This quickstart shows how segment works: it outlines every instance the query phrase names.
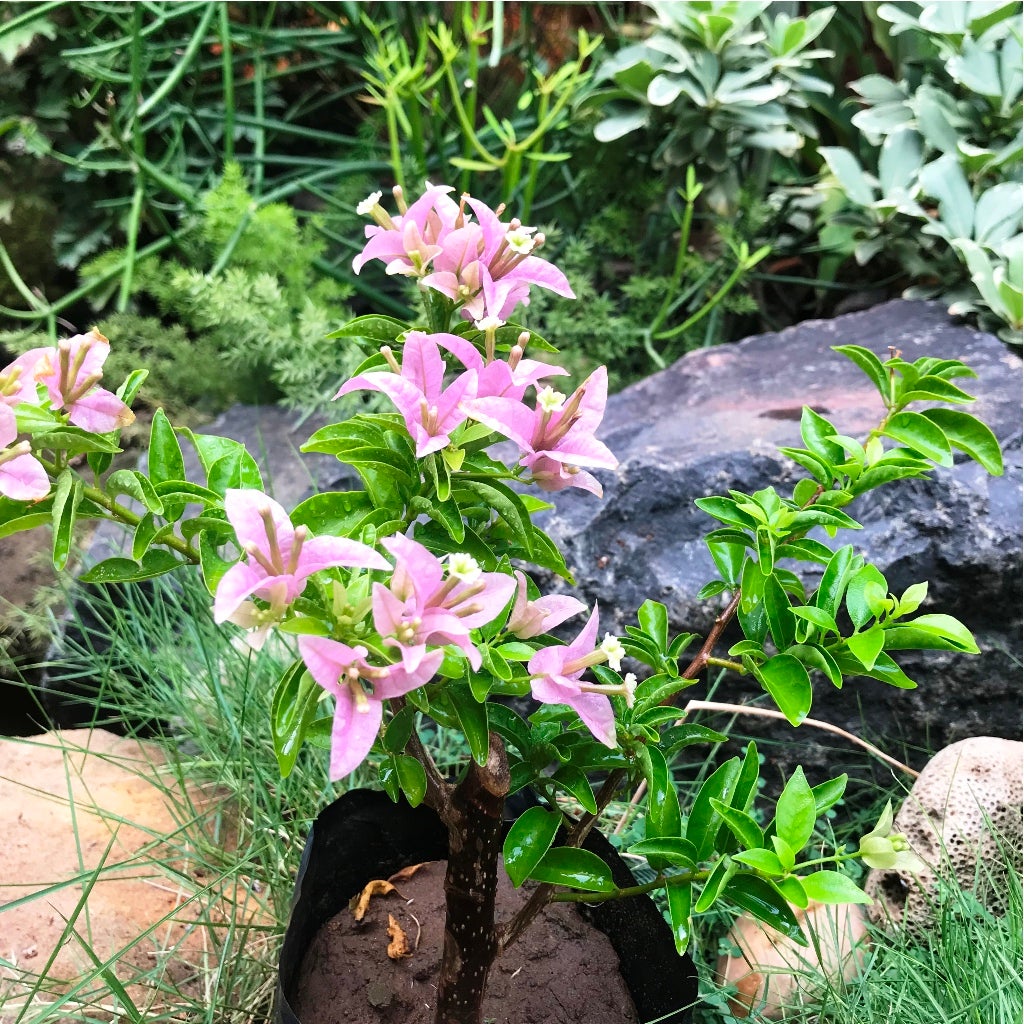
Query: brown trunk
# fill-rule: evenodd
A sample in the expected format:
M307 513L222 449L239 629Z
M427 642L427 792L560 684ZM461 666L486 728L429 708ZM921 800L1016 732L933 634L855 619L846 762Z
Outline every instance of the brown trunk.
M502 848L502 813L509 786L509 772L505 750L501 739L491 734L488 762L482 767L472 761L465 778L452 794L443 816L449 831L449 858L445 881L446 915L442 962L439 977L435 1024L483 1024L483 997L489 972L499 949L495 925L495 897L499 856Z

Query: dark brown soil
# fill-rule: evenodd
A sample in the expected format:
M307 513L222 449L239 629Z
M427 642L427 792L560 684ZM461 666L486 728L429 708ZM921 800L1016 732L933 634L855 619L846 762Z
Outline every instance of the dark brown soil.
M399 892L372 898L364 920L357 924L348 908L326 923L305 955L293 1008L302 1024L432 1024L436 981L443 939L445 862L432 862L396 885ZM619 971L619 960L606 936L583 921L568 904L552 905L496 963L490 975L483 1019L494 1024L634 1024L639 1020ZM417 948L409 958L391 960L387 958L389 914ZM507 918L529 895L513 888L503 870L499 872L498 917Z

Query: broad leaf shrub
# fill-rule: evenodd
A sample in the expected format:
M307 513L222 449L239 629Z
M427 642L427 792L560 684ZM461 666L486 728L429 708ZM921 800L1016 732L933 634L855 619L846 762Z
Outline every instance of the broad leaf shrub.
M114 393L100 385L109 342L95 331L25 353L0 372L0 532L51 526L55 566L67 565L77 521L108 518L127 526L131 550L91 567L84 580L114 585L198 566L210 592L214 621L233 624L257 651L274 629L296 636L300 656L283 674L270 701L272 743L285 776L306 739L327 739L333 779L370 762L389 795L434 808L453 836L447 883L449 936L438 981L437 1024L479 1023L488 966L550 901L595 902L662 890L679 953L691 943L692 918L715 907L748 912L800 942L806 942L792 907L868 900L840 865L858 856L877 864L909 852L885 815L856 850L809 847L816 821L843 798L845 775L813 785L798 767L763 816L754 814L760 761L754 743L715 770L683 806L670 768L680 749L727 738L681 720L674 702L710 668L736 672L770 695L794 728L810 713L813 679L836 686L865 674L904 689L915 686L896 661L903 649L978 651L971 634L952 616L923 610L926 582L896 594L851 543L824 543L860 526L848 510L858 498L899 479L927 476L962 452L994 474L1003 471L999 446L989 429L963 409L974 399L959 385L974 373L958 360L882 358L859 346L839 347L880 393L880 422L863 438L848 437L808 407L801 417L802 446L782 450L808 473L788 494L771 488L700 498L697 505L721 524L706 537L718 574L701 592L726 603L708 636L670 635L666 606L647 599L622 638L600 633L600 610L567 595L542 595L525 570L532 564L572 581L561 553L533 518L549 504L537 495L577 486L601 498L600 473L616 467L615 455L596 437L608 394L603 367L571 389L552 345L510 319L534 288L570 294L564 273L539 255L542 234L442 185L409 202L395 189L396 215L375 192L359 208L371 221L355 270L368 273L377 265L417 283L425 312L413 323L370 313L333 332L337 344L361 340L371 352L337 392L380 394L393 411L367 412L317 430L304 450L335 455L358 472L361 489L316 494L289 511L267 495L256 460L236 441L174 427L158 410L150 431L147 470L107 471L145 375L132 372ZM650 881L623 888L581 843L613 797L643 780L639 840L629 848L650 868ZM499 928L492 913L495 865L500 852L513 883L539 882L524 909ZM432 730L449 731L467 752L454 778L441 774L421 739ZM539 798L501 839L505 797L526 788ZM568 643L549 630L582 613L587 619ZM499 699L529 695L540 705L525 718ZM735 616L744 639L719 652L722 629ZM821 577L810 591L790 567L795 562L815 566ZM183 442L199 456L200 479L185 480ZM489 878L482 901L465 892L466 878ZM506 462L491 453L502 439L519 451Z

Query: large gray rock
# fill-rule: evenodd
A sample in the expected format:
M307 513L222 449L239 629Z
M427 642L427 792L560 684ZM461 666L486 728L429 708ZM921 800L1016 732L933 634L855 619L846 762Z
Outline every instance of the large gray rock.
M539 522L563 548L583 598L602 605L602 629L621 630L646 597L666 603L674 630L705 633L726 599L698 603L696 593L716 573L702 536L720 524L694 506L694 499L733 488L749 492L771 484L786 492L804 472L776 452L779 445L801 446L799 423L802 405L809 404L849 435L861 436L878 423L884 411L878 395L859 370L830 347L853 342L885 356L893 345L910 361L924 355L964 359L980 376L963 385L979 399L969 410L992 426L1005 451L1006 475L994 479L966 458L926 480L904 481L864 497L847 510L865 526L842 537L880 567L895 592L924 579L931 583L925 610L954 614L974 632L982 653L974 657L929 652L896 658L921 687L905 692L868 679L851 680L841 692L818 679L811 714L891 747L904 743L923 752L974 734L1019 737L1021 724L1021 360L992 336L953 324L940 304L898 301L829 321L808 322L787 330L689 354L674 365L610 397L601 436L621 462L615 473L598 473L606 489L603 501L576 489L552 495L556 508ZM772 755L788 766L794 741L804 741L798 756L807 764L830 765L843 742L805 728L796 734L787 726L770 732L783 743ZM759 692L749 679L733 679L717 690L717 700L749 700ZM684 696L703 697L706 686L697 686Z

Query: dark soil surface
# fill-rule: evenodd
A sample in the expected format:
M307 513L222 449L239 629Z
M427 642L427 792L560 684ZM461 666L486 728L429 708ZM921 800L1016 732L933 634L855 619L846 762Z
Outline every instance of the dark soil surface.
M302 1024L432 1024L436 983L443 940L445 862L426 864L410 878L396 882L398 892L373 897L363 922L357 923L348 909L326 922L306 954L293 1007ZM495 1024L633 1024L639 1020L619 971L619 959L605 935L584 922L568 904L552 905L492 967L483 1018ZM498 919L507 918L529 895L513 888L504 871L499 871ZM392 960L387 957L389 914L403 931L414 951L408 958Z

